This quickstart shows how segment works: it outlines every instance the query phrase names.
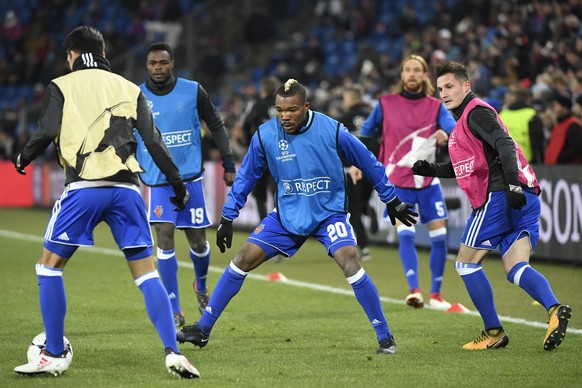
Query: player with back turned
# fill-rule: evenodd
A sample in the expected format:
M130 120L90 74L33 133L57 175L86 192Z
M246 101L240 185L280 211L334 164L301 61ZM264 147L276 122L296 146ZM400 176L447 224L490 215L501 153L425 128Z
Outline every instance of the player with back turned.
M381 200L385 203L393 225L396 218L409 225L416 222L414 212L396 196L382 166L370 151L340 123L323 114L311 110L305 87L291 78L277 90L275 103L277 116L260 126L256 132L223 208L221 222L217 232L217 244L222 252L231 246L234 221L264 169L268 168L277 186L276 207L255 229L223 273L200 321L179 331L177 337L179 342L190 342L201 347L206 345L212 328L229 302L240 290L249 272L276 255L293 256L311 235L323 244L328 255L334 258L346 278L376 333L378 344L377 353L391 354L396 352L396 345L383 312L377 289L357 258L356 243L348 218L342 158L361 169L377 191Z
M36 267L39 288L40 308L46 336L46 347L35 359L14 369L17 373L26 375L47 374L59 375L69 368L71 360L64 345L64 329L67 304L63 278L64 267L79 247L93 245L93 230L102 221L108 224L115 240L125 257L135 283L143 294L147 312L164 346L167 370L186 378L199 377L199 373L178 350L170 302L155 266L152 247L153 241L140 191L137 173L143 171L135 158L136 145L133 129L137 129L153 159L172 187L174 196L170 198L172 209L182 210L190 198L181 176L155 126L146 99L137 86L111 71L105 56L105 45L102 34L93 27L80 26L69 33L63 43L71 73L53 80L46 89L39 126L21 152L14 156L13 161L18 172L24 174L24 168L54 142L65 174L65 189L60 199L56 201L46 230L43 253ZM95 274L95 281L107 281L105 274Z
M437 88L444 104L458 119L448 143L450 163L432 163L425 160L416 161L412 169L415 174L422 176L436 176L444 178L456 178L460 188L465 192L473 209L461 239L461 244L454 266L465 284L467 290L484 323L484 329L476 340L466 343L462 349L481 350L503 348L510 342L497 314L491 285L483 270L481 262L489 251L499 247L507 280L520 287L546 310L549 318L548 328L543 341L543 349L551 351L562 343L572 311L569 306L561 304L555 296L546 278L529 265L530 254L535 247L539 237L540 202L539 198L540 188L535 174L517 143L509 136L507 128L495 110L472 92L467 70L463 64L456 62L446 62L436 68Z

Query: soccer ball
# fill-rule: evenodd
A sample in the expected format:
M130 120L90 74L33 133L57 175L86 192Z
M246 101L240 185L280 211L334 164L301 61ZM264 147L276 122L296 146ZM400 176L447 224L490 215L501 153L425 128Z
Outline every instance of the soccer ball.
M27 352L27 356L28 362L30 362L37 358L40 355L41 351L45 349L46 343L46 333L42 332L34 337L28 347ZM65 337L63 337L65 347L68 351L66 358L72 361L73 353L73 349L71 344L69 340Z

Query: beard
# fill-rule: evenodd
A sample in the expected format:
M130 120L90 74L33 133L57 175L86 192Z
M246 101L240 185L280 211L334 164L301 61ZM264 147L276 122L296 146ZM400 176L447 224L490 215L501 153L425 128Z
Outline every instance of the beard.
M414 94L416 94L422 92L423 87L423 83L422 82L414 81L406 81L404 84L405 89L410 92Z

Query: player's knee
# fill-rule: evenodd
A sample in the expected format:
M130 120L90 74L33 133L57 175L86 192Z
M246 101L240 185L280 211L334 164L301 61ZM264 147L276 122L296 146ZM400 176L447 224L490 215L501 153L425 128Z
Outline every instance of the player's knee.
M250 272L252 269L251 263L243 256L241 256L237 254L232 261L233 266L234 265L240 270L244 272Z
M243 249L236 254L232 261L235 266L242 271L249 272L261 264L260 260L256 255L249 251Z
M158 233L157 236L157 244L159 248L166 250L170 249L174 249L174 242L173 237Z
M340 266L342 270L345 277L348 278L353 276L358 273L362 267L356 257L352 260L344 261L343 265Z
M203 239L195 241L191 244L191 248L194 252L199 253L205 253L208 249L209 251L209 245L207 241Z
M186 236L191 248L196 251L199 252L205 251L208 243L206 237L205 228L201 228L199 229L185 229Z
M346 249L342 249L341 252L339 250L335 252L334 257L338 265L346 277L350 277L356 274L361 268L360 262L357 257L357 252L355 248L351 249L349 247Z

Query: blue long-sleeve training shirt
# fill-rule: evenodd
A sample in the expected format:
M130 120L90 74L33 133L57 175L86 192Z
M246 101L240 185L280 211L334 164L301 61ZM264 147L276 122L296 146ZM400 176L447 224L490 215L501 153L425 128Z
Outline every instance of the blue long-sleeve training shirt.
M307 124L296 134L286 134L276 117L260 126L252 139L248 152L243 161L223 208L222 215L225 219L232 220L238 217L240 209L245 205L248 196L265 168L269 169L277 185L276 208L283 226L291 233L299 235L311 235L321 223L335 213L347 213L347 201L345 191L345 175L343 171L342 158L359 168L377 191L381 200L386 203L395 198L394 186L388 181L384 167L366 147L339 122L318 112L308 111Z

